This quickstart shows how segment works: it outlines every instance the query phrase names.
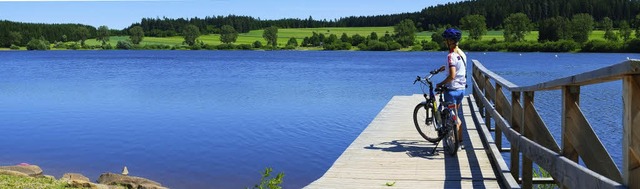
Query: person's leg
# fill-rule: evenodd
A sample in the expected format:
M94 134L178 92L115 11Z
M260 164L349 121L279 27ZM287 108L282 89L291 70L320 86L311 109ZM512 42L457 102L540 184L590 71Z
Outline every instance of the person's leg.
M461 126L462 122L460 118L464 117L459 115L462 115L461 106L462 101L464 97L464 90L459 90L457 91L456 92L456 96L454 97L456 101L456 114L457 118L456 120L458 135L458 139L461 144L463 140L462 135L462 130Z

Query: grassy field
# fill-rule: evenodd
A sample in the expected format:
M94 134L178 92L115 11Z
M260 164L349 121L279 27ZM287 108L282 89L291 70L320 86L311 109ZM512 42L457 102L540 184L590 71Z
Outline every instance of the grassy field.
M304 38L312 36L312 32L321 33L328 37L330 34L335 34L339 37L344 33L350 36L358 34L366 37L375 31L381 38L386 32L393 33L393 27L364 27L342 28L337 27L333 28L308 28L286 29L278 29L278 42L280 46L284 46L291 37L297 38L298 43L301 43ZM163 38L155 37L145 37L141 43L141 45L163 44L170 45L181 45L184 40L182 36L176 36L172 37L167 37ZM239 34L238 38L235 44L251 44L256 41L260 41L262 44L266 44L266 40L262 36L264 30L252 30L251 32ZM219 34L210 34L201 36L197 39L207 44L217 45L221 44ZM117 44L117 41L122 40L128 40L128 36L112 36L109 43L113 45ZM99 45L102 43L93 39L88 39L85 43L89 45Z

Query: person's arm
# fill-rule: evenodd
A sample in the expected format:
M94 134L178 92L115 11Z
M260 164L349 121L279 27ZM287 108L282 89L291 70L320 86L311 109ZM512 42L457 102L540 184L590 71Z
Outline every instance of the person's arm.
M449 73L447 77L441 82L436 85L436 86L440 86L451 82L453 81L456 74L456 67L454 66L450 66Z

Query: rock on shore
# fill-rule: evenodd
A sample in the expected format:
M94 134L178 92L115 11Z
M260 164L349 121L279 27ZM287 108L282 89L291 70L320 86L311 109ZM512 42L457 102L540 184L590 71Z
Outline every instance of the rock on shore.
M99 184L91 182L91 180L82 174L74 173L65 173L59 180L67 184L67 186L79 188L105 189L120 188L124 187L130 189L168 189L157 182L144 178L111 173L105 173L100 176L98 180ZM47 175L43 175L43 171L39 166L23 163L23 164L12 166L0 166L0 175L6 175L26 177L47 177L55 179L55 177Z

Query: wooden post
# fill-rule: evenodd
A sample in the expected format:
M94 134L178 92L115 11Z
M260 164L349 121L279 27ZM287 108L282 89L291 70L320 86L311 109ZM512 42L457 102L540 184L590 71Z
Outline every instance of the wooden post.
M496 85L495 92L496 96L494 96L494 102L496 111L500 113L504 107L501 106L500 103L497 103L497 98L498 94L502 92L502 86L498 83L496 81ZM497 147L501 152L502 150L502 133L500 127L496 126L495 129L495 142Z
M485 95L484 96L489 100L487 101L492 102L492 98L489 93L489 90L487 89L491 84L488 77L484 76L486 77L483 77L484 81L483 80L484 85L483 90ZM488 107L486 107L484 108L485 116L485 125L490 132L491 130L491 115L488 111Z
M569 131L568 126L570 118L569 109L573 103L579 104L580 86L564 86L562 89L562 132L561 136L562 138L562 149L561 154L567 158L575 162L578 162L579 155L574 146L569 139Z
M512 114L510 119L510 123L513 129L518 132L521 132L520 125L520 123L522 123L523 114L516 114L517 110L516 106L520 106L521 107L521 93L519 92L512 92L511 95ZM511 150L510 169L513 177L517 179L519 178L520 166L519 168L520 162L520 155L518 146L514 145L511 145ZM520 109L523 109L521 108L517 107Z
M623 100L624 104L623 119L624 128L623 137L623 182L629 188L640 188L640 75L633 75L629 76L625 76L623 80Z
M522 165L522 188L527 189L531 189L533 186L533 161L525 156L523 156ZM533 90L528 92L524 92L524 108L525 112L529 109L534 108L533 106L534 98L534 94ZM526 132L528 126L529 127L535 127L535 125L531 125L527 124L530 122L525 121L524 125L521 129L521 133L527 138L531 137L531 133ZM525 120L528 117L524 117Z

